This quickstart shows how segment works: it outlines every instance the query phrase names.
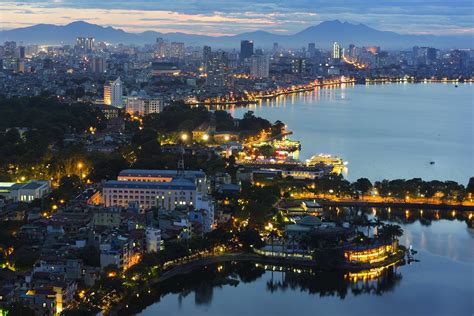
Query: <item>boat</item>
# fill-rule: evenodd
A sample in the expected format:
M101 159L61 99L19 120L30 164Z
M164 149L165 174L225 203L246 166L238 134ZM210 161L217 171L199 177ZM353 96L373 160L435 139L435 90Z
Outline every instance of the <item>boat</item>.
M326 154L318 154L320 155L315 155L306 161L307 166L314 166L320 164L331 165L335 167L344 168L348 163L347 161L343 161L343 159L339 157Z
M431 160L430 165L434 165L435 163L436 162L432 161Z

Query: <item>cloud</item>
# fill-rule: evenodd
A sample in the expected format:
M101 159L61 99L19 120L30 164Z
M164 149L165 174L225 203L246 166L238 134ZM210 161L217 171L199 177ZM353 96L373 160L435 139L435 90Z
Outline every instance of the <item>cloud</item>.
M11 26L16 21L31 21L31 24L42 23L55 23L64 24L74 20L85 19L93 17L95 22L102 25L123 25L124 30L137 32L147 29L159 31L176 30L205 34L233 34L253 30L263 30L279 33L295 33L306 27L317 24L325 20L339 20L366 24L377 29L407 33L450 34L473 33L474 25L473 15L474 7L472 0L354 0L350 2L346 0L257 0L138 0L132 1L104 0L99 1L95 0L12 0L0 4L2 12L2 22Z

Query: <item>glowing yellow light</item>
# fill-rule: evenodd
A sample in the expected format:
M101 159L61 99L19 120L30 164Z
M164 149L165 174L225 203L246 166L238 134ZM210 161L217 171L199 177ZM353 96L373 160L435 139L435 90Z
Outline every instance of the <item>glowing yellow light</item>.
M82 169L83 167L83 165L80 161L77 165L78 170L79 169Z
M56 205L52 205L52 209L55 210L59 207Z
M188 139L188 135L186 134L182 134L181 136L181 140L184 141L186 141Z
M208 141L209 139L209 135L208 134L204 134L202 137L202 138L204 141Z

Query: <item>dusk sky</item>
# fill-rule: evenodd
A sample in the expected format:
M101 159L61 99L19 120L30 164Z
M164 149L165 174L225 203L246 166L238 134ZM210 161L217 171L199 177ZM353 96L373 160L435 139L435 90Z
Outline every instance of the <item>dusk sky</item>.
M292 0L274 1L264 0L260 1L240 0L134 0L126 1L104 0L78 0L10 1L0 2L0 29L9 29L28 26L41 23L64 24L79 20L106 26L111 26L133 32L149 30L164 32L180 32L213 35L230 35L249 31L262 30L283 34L291 34L323 21L337 19L344 21L366 24L374 28L402 33L447 35L466 34L474 34L474 6L472 0L401 0L397 1L365 0L344 1L340 0Z

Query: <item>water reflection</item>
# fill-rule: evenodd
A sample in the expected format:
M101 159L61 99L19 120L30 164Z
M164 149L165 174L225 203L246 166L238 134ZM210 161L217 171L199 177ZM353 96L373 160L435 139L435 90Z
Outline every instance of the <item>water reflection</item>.
M467 263L474 263L474 252L465 250L470 249L474 249L474 231L473 212L467 211L455 211L447 209L417 209L395 208L339 208L333 207L324 212L324 216L332 220L342 220L359 216L365 216L367 220L379 220L384 222L395 223L401 226L404 230L404 234L400 240L401 244L407 246L412 245L417 249L426 251L432 254ZM373 228L369 230L373 234Z
M173 293L177 295L179 308L181 307L183 300L193 294L195 306L205 307L213 304L214 290L229 286L236 287L242 284L250 284L259 281L264 281L266 291L270 293L285 292L303 292L320 297L336 297L344 300L349 293L354 296L363 295L380 295L384 293L393 291L401 281L402 277L397 266L393 265L382 268L356 272L328 271L323 272L309 268L300 268L277 266L246 262L228 262L230 263L210 265L197 270L190 274L175 277L156 286L151 290L149 295L142 295L131 303L127 313L138 313L148 305L152 303L159 303L162 298Z

